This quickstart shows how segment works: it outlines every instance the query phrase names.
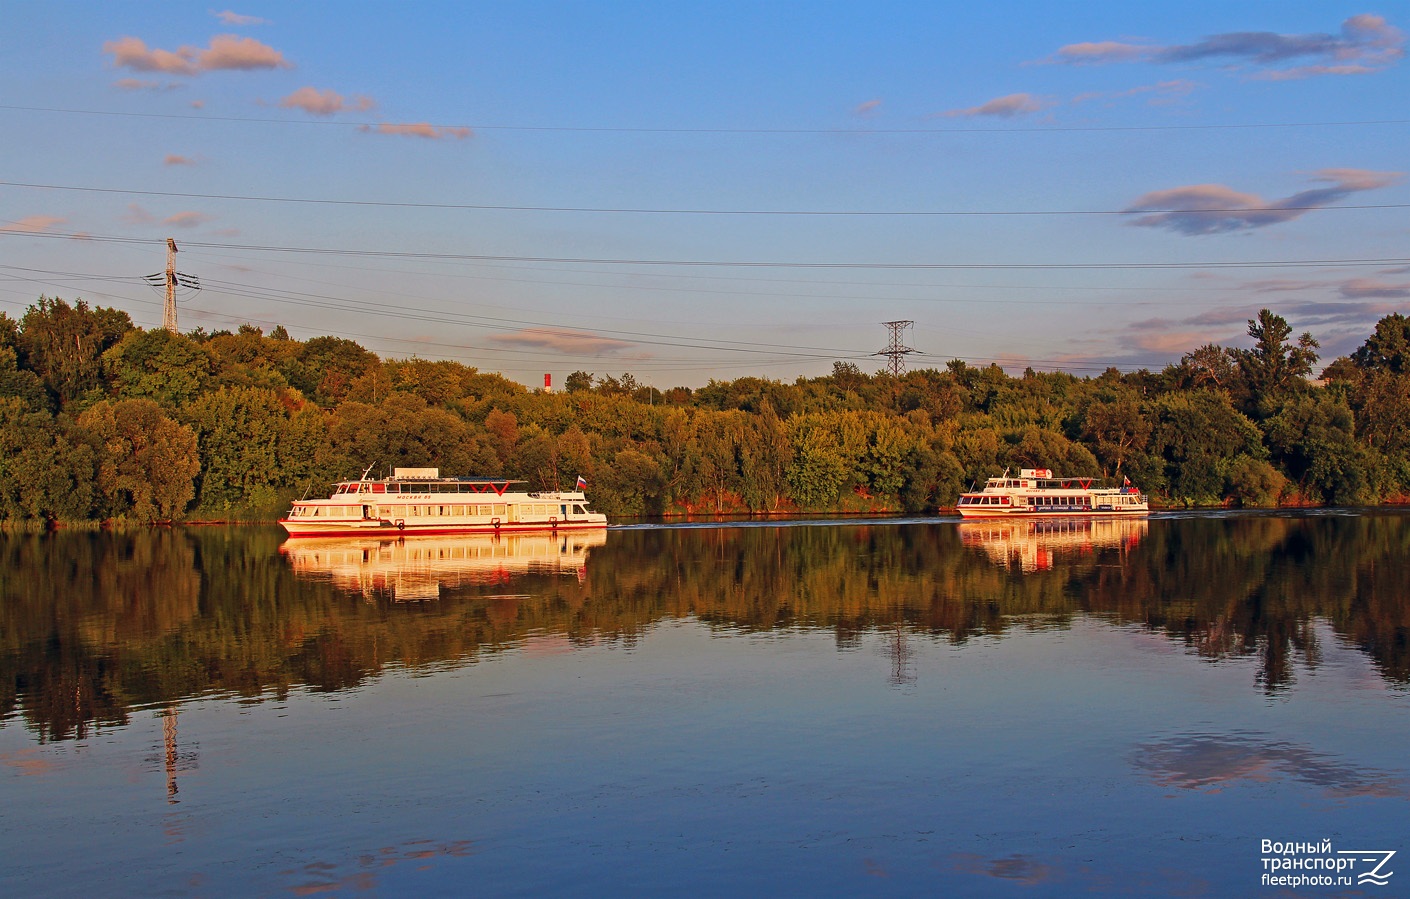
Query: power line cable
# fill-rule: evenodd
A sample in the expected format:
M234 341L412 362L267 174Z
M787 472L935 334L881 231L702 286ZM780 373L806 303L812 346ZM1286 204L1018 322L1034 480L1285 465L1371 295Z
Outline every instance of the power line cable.
M1364 120L1269 122L1112 126L1037 126L914 128L787 128L547 126L493 124L450 124L428 123L437 128L466 128L476 131L631 134L780 135L935 135L964 134L1126 132L1161 131L1199 131L1344 127L1399 126L1410 124L1408 119L1370 119ZM312 126L343 128L377 128L386 122L219 116L206 114L137 112L0 104L0 110L23 111L74 115Z
M0 181L0 186L42 190L190 199L386 208L599 214L631 214L756 217L767 216L802 217L1045 217L1068 216L1122 216L1170 213L1194 214L1314 211L1331 210L1377 210L1410 208L1410 204L1277 205L1269 206L1188 208L1166 208L1146 207L1136 210L796 210L538 206L495 204L434 203L399 201L350 200L293 197L180 192Z
M1398 266L1410 264L1410 258L1401 257L1246 261L1129 262L1087 263L966 263L826 262L748 260L692 260L534 256L499 254L463 254L224 243L184 240L183 247L329 256L464 261L550 263L658 267L770 269L864 270L1015 271L1104 270L1168 270ZM54 232L0 230L0 236L52 239L73 239L126 244L153 244L153 239Z

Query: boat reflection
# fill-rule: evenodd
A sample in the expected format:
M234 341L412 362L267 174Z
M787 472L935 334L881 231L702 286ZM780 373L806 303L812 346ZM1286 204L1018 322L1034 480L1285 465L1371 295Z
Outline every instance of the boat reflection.
M1026 573L1052 570L1056 561L1090 554L1100 549L1117 549L1124 552L1135 548L1148 532L1148 521L1143 518L1090 518L1074 517L1020 520L990 519L960 522L958 526L963 546L980 548L994 563L1003 567L1016 567Z
M567 575L584 581L589 550L606 544L606 530L522 534L409 537L400 539L350 538L303 538L286 542L279 547L298 577L329 580L337 588L361 593L366 598L389 597L395 601L420 601L438 599L443 589L506 584L514 577L529 574Z

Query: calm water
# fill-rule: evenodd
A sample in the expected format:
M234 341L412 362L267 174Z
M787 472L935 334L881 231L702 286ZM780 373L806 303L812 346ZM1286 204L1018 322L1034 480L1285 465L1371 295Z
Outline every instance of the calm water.
M304 541L286 545L274 528L0 538L0 895L945 895L1410 895L1410 517L1388 514L1159 516L1147 522L1078 522L1041 527L938 521L619 529L591 538L430 538L389 543ZM1397 850L1400 870L1385 887L1263 886L1262 840L1334 843L1333 850Z

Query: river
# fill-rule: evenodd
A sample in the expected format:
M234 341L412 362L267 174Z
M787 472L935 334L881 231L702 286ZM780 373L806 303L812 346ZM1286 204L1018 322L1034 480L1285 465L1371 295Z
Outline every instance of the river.
M0 893L7 895L948 895L1405 895L1410 870L1365 887L1377 852L1410 850L1410 515L1356 510L1305 514L1163 514L1146 521L961 522L945 519L626 527L592 535L287 542L275 527L221 527L0 537L0 820ZM1267 878L1328 872L1333 884L1291 885Z

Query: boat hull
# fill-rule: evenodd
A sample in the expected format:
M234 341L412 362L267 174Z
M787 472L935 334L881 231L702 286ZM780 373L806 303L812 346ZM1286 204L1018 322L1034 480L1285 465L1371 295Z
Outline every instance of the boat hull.
M425 535L487 535L554 532L605 529L606 522L577 521L555 522L471 523L460 524L439 522L432 524L402 523L371 521L354 521L345 523L301 521L281 518L279 523L291 537L367 537L388 538Z
M1150 516L1149 509L1123 509L1119 510L1099 509L1068 511L1040 511L1030 508L1016 508L1012 509L998 508L983 509L971 508L959 508L959 514L966 519L1027 519L1117 517L1124 518L1137 518Z

